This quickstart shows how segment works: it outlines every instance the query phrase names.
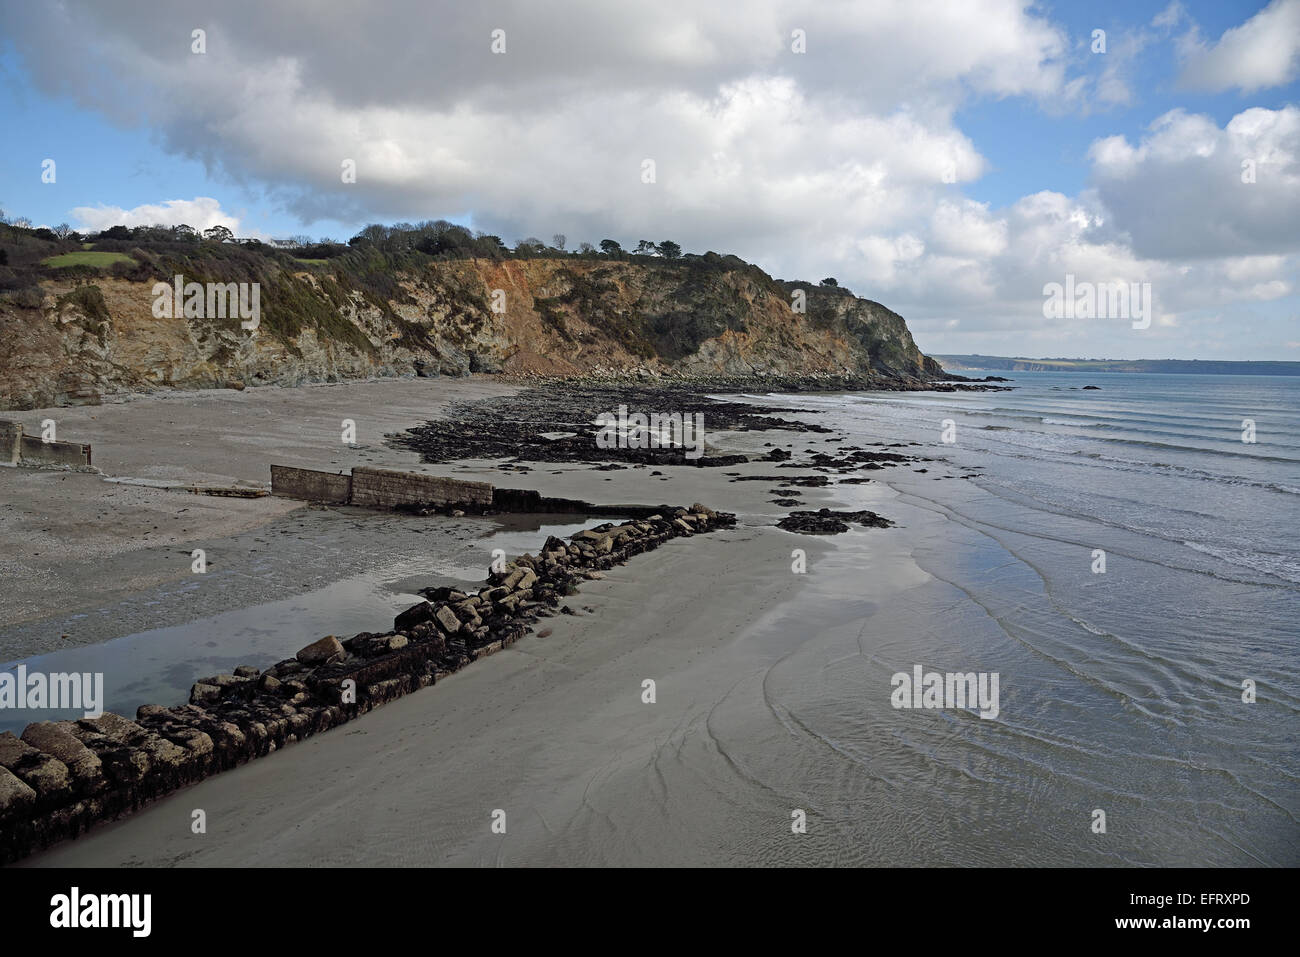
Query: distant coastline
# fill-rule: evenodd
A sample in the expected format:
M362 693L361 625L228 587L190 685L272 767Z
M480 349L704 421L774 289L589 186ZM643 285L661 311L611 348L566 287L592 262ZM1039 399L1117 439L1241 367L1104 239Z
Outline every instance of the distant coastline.
M976 370L1083 372L1116 372L1170 374L1249 375L1269 375L1300 376L1300 361L1256 361L1147 359L1125 360L1111 359L1031 358L972 355L947 355L935 354L931 356L947 371Z

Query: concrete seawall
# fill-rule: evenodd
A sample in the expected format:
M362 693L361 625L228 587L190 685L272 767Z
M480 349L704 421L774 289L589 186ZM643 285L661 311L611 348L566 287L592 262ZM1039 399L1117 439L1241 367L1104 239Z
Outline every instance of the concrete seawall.
M562 513L632 517L650 515L668 506L624 505L599 505L580 500L543 496L536 490L498 488L484 482L462 480L419 473L366 467L354 467L349 475L287 466L271 465L272 494L319 503L343 504L380 509L404 508L463 509L477 513L492 511L507 513Z
M91 458L91 445L64 441L45 441L37 437L24 435L21 441L20 464L38 466L63 466L88 468L92 465Z
M91 445L82 443L63 441L47 441L37 436L25 434L23 424L7 420L0 420L0 464L36 467L54 467L91 468Z
M23 429L20 424L6 420L0 420L0 464L11 465L18 465L21 456L22 438Z
M272 494L308 501L341 504L346 504L351 500L352 482L351 476L307 469L275 465L270 465Z
M352 505L369 508L388 509L409 506L450 508L463 507L479 510L493 507L494 488L488 483L460 480L417 473L356 466L349 475L299 468L271 465L272 494L308 501Z
M491 507L493 503L493 486L487 483L460 480L414 473L363 467L353 468L351 504L365 507L388 508L406 505L421 505Z

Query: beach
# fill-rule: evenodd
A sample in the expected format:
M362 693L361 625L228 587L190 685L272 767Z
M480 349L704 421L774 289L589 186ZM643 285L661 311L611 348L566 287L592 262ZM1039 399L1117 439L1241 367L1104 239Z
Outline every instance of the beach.
M401 549L403 523L360 513L347 527L312 514L302 502L276 498L247 499L188 494L165 486L269 487L271 463L331 470L364 464L419 469L417 455L384 446L383 435L422 422L452 401L512 393L515 388L481 380L408 379L280 388L155 393L109 404L5 413L39 435L42 420L54 419L60 438L90 443L100 475L62 470L0 468L0 573L13 585L0 596L0 659L9 660L187 620L235 604L247 605L327 582L383 561L386 549ZM195 547L208 552L215 581L228 574L236 586L175 596L164 613L158 611L166 595L194 584L190 554ZM343 419L357 423L355 449L341 442ZM416 546L424 531L405 536ZM106 623L97 610L112 607ZM274 548L265 536L274 529Z
M736 513L737 527L670 542L612 569L568 600L575 613L539 621L536 633L427 687L346 724L192 786L23 862L32 866L279 865L1175 865L1297 862L1296 791L1281 768L1294 767L1295 671L1286 634L1254 628L1239 661L1209 646L1184 625L1167 630L1137 622L1142 602L1168 620L1189 587L1237 595L1261 622L1279 622L1295 607L1295 589L1269 579L1227 575L1212 555L1152 556L1152 545L1112 527L1107 540L1077 499L1049 520L1016 512L1026 489L1006 486L1036 478L1022 451L1013 472L963 430L988 410L1005 409L1003 394L934 393L725 397L781 408L779 415L824 431L710 431L710 453L748 454L751 462L705 469L690 464L604 470L589 462L526 462L527 472L502 471L498 460L421 465L414 453L384 445L321 454L286 422L275 444L250 439L247 465L227 453L195 467L211 480L252 482L268 462L338 468L383 463L600 503L699 503ZM383 630L387 617L418 599L415 588L481 581L495 542L512 554L537 550L550 531L595 525L596 519L366 514L352 508L310 509L280 499L210 500L231 510L209 527L230 531L228 551L266 547L266 589L154 603L158 585L77 594L84 610L139 598L139 618L126 618L114 634L147 670L188 675L118 683L122 701L147 696L217 668L288 657L335 619L355 630ZM300 390L305 405L358 419L383 406L383 430L397 433L435 419L453 400L507 396L514 388L472 381L371 383ZM898 708L890 681L914 668L1001 675L999 710ZM792 509L872 510L894 523L835 535L801 535L775 527ZM795 465L891 445L911 460L856 472L806 464L780 470L772 448L789 449ZM1264 685L1261 712L1233 706L1237 673L1249 669ZM3 638L42 651L38 618L5 627ZM128 403L117 414L142 425L173 398ZM1110 579L1088 571L1093 547L1110 551ZM297 582L312 541L329 543ZM944 443L941 422L954 417L961 440ZM179 492L152 492L172 504L201 500ZM1109 832L1093 830L1094 811L1109 813ZM193 811L206 811L207 833L191 829ZM1009 441L1002 417L984 437ZM229 396L251 403L263 389Z

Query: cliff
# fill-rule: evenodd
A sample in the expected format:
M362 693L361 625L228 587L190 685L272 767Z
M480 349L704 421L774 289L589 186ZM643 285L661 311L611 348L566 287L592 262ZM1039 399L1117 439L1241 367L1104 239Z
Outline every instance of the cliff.
M907 386L942 374L938 366L919 352L901 316L839 288L779 281L737 259L714 254L668 261L645 257L561 256L529 258L444 259L414 255L395 256L362 247L330 260L296 260L280 252L249 252L246 247L200 243L193 252L131 248L109 269L87 265L38 271L36 284L0 298L0 410L98 402L107 395L167 388L189 389L405 375L454 375L489 372L559 376L610 375L711 377L826 374L885 378ZM193 282L258 282L261 318L254 333L241 328L239 317L157 316L153 285L178 273ZM807 293L805 312L791 309L797 289Z

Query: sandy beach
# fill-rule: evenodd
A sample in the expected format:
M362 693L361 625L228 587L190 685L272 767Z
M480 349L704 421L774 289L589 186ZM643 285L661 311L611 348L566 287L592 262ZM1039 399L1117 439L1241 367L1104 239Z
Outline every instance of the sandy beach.
M1216 675L1254 667L1245 646L1223 649L1238 660L1204 667L1183 651L1192 627L1179 610L1190 590L1271 603L1270 620L1285 621L1293 592L1250 576L1230 578L1203 553L1044 506L1006 484L1029 466L998 464L1004 430L966 434L966 448L943 447L934 425L947 416L1019 401L1032 410L1058 393L1036 395L791 395L780 414L830 430L710 429L710 454L748 454L752 461L713 468L532 461L517 466L490 459L425 464L380 443L324 455L283 423L284 451L254 438L236 469L208 456L206 476L249 481L271 461L343 467L373 461L599 503L702 503L737 514L736 527L671 541L590 581L518 643L346 724L194 785L22 862L22 866L547 865L1136 865L1294 861L1289 788L1249 755L1287 749L1287 721L1241 724ZM274 663L323 634L381 630L427 586L477 587L495 546L514 556L604 519L580 516L422 516L217 498L210 527L224 528L215 569L196 584L106 582L64 542L76 613L7 625L0 635L12 647L32 647L46 669L98 666L118 674L108 707L129 715L140 702L179 703L197 675ZM339 385L292 395L299 416L330 399L330 420L355 407L394 434L425 423L458 398L508 394L495 383L472 381ZM1001 674L1000 712L986 718L969 709L917 712L892 706L891 675L919 667ZM818 537L775 527L791 510L823 508L876 511L894 524ZM914 458L850 475L823 463L881 445ZM107 409L137 435L174 399ZM1102 803L1125 839L1098 842L1089 830L1089 810ZM1201 725L1183 725L1168 702L1176 687L1197 697ZM142 565L154 552L138 524L135 550L103 560L116 569ZM1205 735L1237 743L1220 758L1192 758ZM1090 551L1098 542L1110 552L1114 575L1090 574ZM54 630L78 631L95 643L50 650ZM237 404L285 401L277 392L230 394ZM94 476L49 472L40 477L119 488ZM168 508L200 497L149 489ZM214 394L196 419L218 416L226 397ZM1193 813L1209 797L1232 812ZM1173 764L1131 758L1169 749ZM190 830L194 810L206 812L207 833ZM1143 588L1156 574L1168 583L1152 597ZM492 399L491 413L512 408L510 398Z
M742 518L736 530L675 543L588 584L576 598L577 615L551 618L546 637L532 637L426 690L379 709L346 727L214 778L28 861L33 864L91 864L490 863L501 858L500 842L473 822L497 808L508 809L515 860L582 861L584 840L557 844L552 828L578 829L572 814L604 816L600 805L643 787L642 774L684 747L708 747L709 721L730 695L761 693L764 671L798 645L780 625L782 610L806 583L791 571L791 548L802 547L812 561L833 551L825 540L778 531L769 482L730 482L723 470L683 466L603 472L586 463L536 463L527 474L503 473L490 461L420 466L415 455L383 446L381 437L437 417L450 403L511 392L509 387L481 381L415 380L143 398L116 406L57 411L62 433L95 443L96 464L111 477L185 483L262 485L270 462L325 468L374 463L496 482L596 502L724 501ZM47 590L5 610L3 641L8 658L39 653L138 657L143 668L161 641L200 646L178 654L194 674L235 663L219 648L252 620L277 634L266 640L269 661L293 653L308 637L281 598L308 595L327 610L307 622L334 614L358 628L383 626L383 616L414 601L417 584L477 581L502 535L532 549L545 535L523 517L421 517L304 505L284 500L212 498L74 473L6 469L0 478L14 488L6 518L17 531L58 508L44 556L24 556L21 535L6 536L7 562L45 558L36 575ZM821 437L777 433L711 434L716 446L760 455L773 438L816 443ZM336 446L332 423L348 415L375 430L357 449ZM188 843L189 828L171 826L201 805L214 823L203 845ZM188 549L207 547L215 567L189 590ZM348 582L366 585L360 609L343 609L330 593L354 596ZM766 813L789 816L777 803L748 810L759 841ZM87 562L79 544L99 537L118 543ZM757 462L724 470L730 475L771 473L771 464ZM701 864L723 850L685 842ZM640 702L646 677L659 684L656 704ZM660 862L681 861L683 848L663 847ZM722 796L696 813L726 815ZM830 501L822 490L806 489L807 505ZM275 429L228 424L235 420L277 422ZM594 778L614 789L598 800L592 792ZM107 638L117 639L80 652L68 649ZM58 615L41 617L58 592ZM897 579L878 574L882 595ZM426 816L434 794L438 820ZM741 641L758 629L768 638Z
M708 864L748 857L767 841L779 841L798 793L768 794L760 805L736 806L727 790L745 788L744 769L737 766L706 800L684 810L666 802L654 812L668 822L684 811L678 843L640 838L636 816L646 805L647 785L666 797L666 779L690 770L689 751L714 749L711 726L732 695L760 695L766 669L783 655L780 621L769 624L770 648L757 649L739 638L774 613L795 588L784 533L740 529L707 540L677 542L584 588L578 601L590 612L547 622L552 635L528 638L425 691L408 696L342 728L217 777L28 862L40 866L229 865L376 865L642 862ZM712 844L691 837L710 818L729 822ZM210 823L207 836L190 834L191 811L202 807ZM642 704L642 680L657 681L657 704ZM507 835L491 833L492 812L506 810ZM732 847L728 838L739 825L749 832L748 846Z

